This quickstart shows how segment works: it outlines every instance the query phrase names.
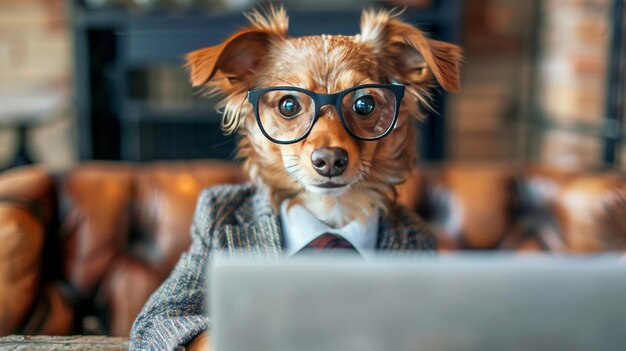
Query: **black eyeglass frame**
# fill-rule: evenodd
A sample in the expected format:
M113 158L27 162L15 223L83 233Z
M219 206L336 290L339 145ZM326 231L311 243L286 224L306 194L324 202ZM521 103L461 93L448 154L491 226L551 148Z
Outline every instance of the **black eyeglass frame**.
M342 125L351 136L359 140L370 141L378 140L389 134L395 128L397 121L400 107L405 91L405 86L401 84L366 84L357 86L332 94L319 94L302 88L291 86L278 86L255 90L248 90L248 100L253 106L256 119L259 127L264 136L274 143L285 145L296 143L306 138L310 133L313 127L319 119L321 108L328 105L334 106L337 112ZM266 132L262 124L259 114L259 100L262 95L270 91L296 91L307 95L314 101L315 113L313 120L308 129L301 137L288 141L281 141L273 138ZM345 95L357 90L368 88L384 88L392 91L395 98L395 106L393 120L387 130L380 135L375 137L361 137L353 133L348 126L343 115L343 111L341 103Z

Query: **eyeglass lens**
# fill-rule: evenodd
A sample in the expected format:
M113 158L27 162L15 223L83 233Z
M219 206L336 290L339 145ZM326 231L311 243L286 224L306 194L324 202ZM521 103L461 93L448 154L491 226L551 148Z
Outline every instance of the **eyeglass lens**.
M307 133L315 120L316 106L313 98L305 93L286 89L266 91L258 100L258 117L263 129L271 138L283 142L287 142L299 139ZM366 87L346 93L340 101L341 110L346 126L352 134L358 137L367 139L381 136L390 128L395 116L396 101L394 91L383 87Z

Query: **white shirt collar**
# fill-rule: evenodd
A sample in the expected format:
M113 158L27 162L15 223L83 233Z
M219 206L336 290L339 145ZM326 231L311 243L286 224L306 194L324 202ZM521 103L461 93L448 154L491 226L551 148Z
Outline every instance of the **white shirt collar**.
M284 241L285 253L288 256L295 254L320 235L326 233L334 233L340 235L353 245L362 256L369 256L376 247L378 230L379 214L368 217L367 223L365 224L357 220L351 222L341 228L332 228L321 221L303 206L298 204L289 206L289 199L282 202L280 209L280 218Z

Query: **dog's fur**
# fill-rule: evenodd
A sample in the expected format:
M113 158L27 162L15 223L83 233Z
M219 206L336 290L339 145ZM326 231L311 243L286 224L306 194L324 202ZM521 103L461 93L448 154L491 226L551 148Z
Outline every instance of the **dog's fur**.
M268 188L274 206L286 199L292 199L290 203L300 203L330 226L340 227L356 219L362 220L378 209L387 210L396 197L394 186L404 181L415 163L415 130L411 118L421 118L421 106L428 107L429 91L437 81L447 91L457 91L459 87L459 67L462 56L459 46L430 39L416 29L400 20L396 11L370 10L362 12L361 33L354 36L324 35L294 38L287 35L288 19L285 10L281 9L269 9L266 13L254 12L249 15L251 25L234 34L221 44L190 53L187 57L193 86L206 87L209 92L223 95L222 106L224 113L222 127L228 133L237 131L242 135L238 149L256 186ZM257 126L252 107L246 100L247 90L276 86L296 86L320 93L334 93L360 84L398 82L406 85L406 92L401 107L397 126L388 136L376 141L362 141L352 138L342 125L334 108L327 106L320 111L321 116L306 139L294 144L280 145L269 141ZM322 147L341 147L349 153L348 169L335 180L350 185L339 190L322 189L314 186L328 180L315 172L310 161L312 151Z

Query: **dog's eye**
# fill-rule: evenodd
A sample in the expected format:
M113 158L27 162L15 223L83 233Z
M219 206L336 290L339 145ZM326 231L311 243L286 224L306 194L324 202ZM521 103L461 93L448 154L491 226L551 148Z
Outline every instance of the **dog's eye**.
M293 117L300 112L301 108L300 104L298 102L297 98L291 95L288 95L280 99L279 106L279 110L282 116L288 118Z
M359 97L354 101L353 106L353 111L360 115L365 116L369 115L375 108L375 102L374 98L370 95L364 95Z

